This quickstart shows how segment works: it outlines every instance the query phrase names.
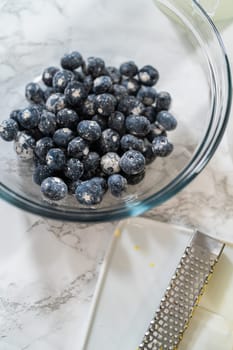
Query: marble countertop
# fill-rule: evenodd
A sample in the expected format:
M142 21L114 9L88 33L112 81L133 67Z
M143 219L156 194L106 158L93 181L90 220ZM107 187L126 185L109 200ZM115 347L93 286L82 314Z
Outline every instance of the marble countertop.
M99 270L112 235L116 222L93 225L69 223L49 220L23 212L2 201L0 205L1 228L0 239L0 350L62 350L66 349L73 350L79 349L85 329L90 305L98 276ZM230 120L229 127L215 156L201 174L183 191L163 205L145 214L145 216L161 221L174 223L191 227L197 227L205 232L224 240L233 242L233 148L231 149L231 140L233 133L233 121ZM233 29L232 21L219 26L232 63L233 63L233 48L231 44Z

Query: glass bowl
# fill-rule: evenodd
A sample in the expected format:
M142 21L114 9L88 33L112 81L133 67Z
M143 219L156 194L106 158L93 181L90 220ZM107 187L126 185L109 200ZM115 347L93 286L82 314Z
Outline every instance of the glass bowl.
M47 203L41 196L39 187L33 184L31 173L33 164L19 161L14 153L12 143L1 141L0 156L0 193L2 198L15 205L30 212L48 217L63 220L93 222L113 220L141 214L147 210L164 202L174 195L188 184L198 175L213 155L223 135L227 123L231 102L231 76L227 57L219 33L210 19L196 1L170 0L158 1L146 0L65 0L41 1L20 0L8 0L0 3L1 54L0 69L1 88L0 92L1 118L6 119L12 109L20 108L26 105L24 97L24 86L36 77L40 77L42 70L49 65L58 65L60 57L66 52L77 50L81 52L85 58L92 56L103 57L108 65L117 65L126 60L133 60L140 66L151 64L160 71L160 79L156 86L157 91L169 91L173 97L172 112L177 117L178 125L176 130L168 134L174 145L174 151L169 157L156 159L147 169L145 178L137 185L129 186L126 195L119 199L107 194L101 204L92 208L83 207L71 196L59 203Z

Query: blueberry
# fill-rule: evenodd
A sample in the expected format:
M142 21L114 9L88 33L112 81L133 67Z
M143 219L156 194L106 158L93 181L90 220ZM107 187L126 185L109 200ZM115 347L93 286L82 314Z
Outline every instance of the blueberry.
M9 120L3 120L0 124L0 137L5 141L12 141L16 138L18 130L18 124L15 120L11 119L7 119Z
M114 96L110 94L105 93L103 94L97 95L94 102L94 106L96 113L97 113L104 116L108 116L114 111L116 104L116 100Z
M92 120L97 122L99 125L101 129L101 131L105 130L108 126L108 119L105 117L97 114L93 116L92 119Z
M165 157L169 155L173 150L173 144L169 142L166 136L156 136L152 142L152 149L154 153L156 156Z
M152 145L150 144L146 144L143 151L142 152L143 156L145 157L146 165L147 165L151 163L156 159L156 155L154 153L152 149Z
M93 85L93 92L96 94L101 94L110 91L112 86L112 81L110 77L106 75L105 75L98 77L94 80Z
M45 162L38 158L36 154L34 154L33 157L33 163L35 167L39 166L40 165L44 165L45 163Z
M123 135L120 141L121 148L124 152L130 150L136 150L142 152L143 152L144 148L145 148L144 141L141 139L140 139L133 135L129 134L124 134L126 135Z
M170 108L171 102L172 101L171 96L168 92L163 91L158 93L156 103L156 108L158 111L163 110L168 110Z
M115 152L118 150L120 143L120 135L116 131L109 128L103 131L100 140L100 145L103 152Z
M53 174L53 170L51 169L46 165L39 165L34 169L33 176L33 180L37 185L41 185L41 184L45 179L49 177Z
M67 195L68 191L67 185L59 178L57 177L48 177L42 182L41 187L41 191L44 196L49 199L55 201L63 199Z
M65 108L66 107L65 96L63 94L59 93L54 93L56 94L53 94L48 98L46 102L46 106L47 110L51 112L56 113L60 110Z
M41 132L45 135L49 135L53 134L56 129L56 118L55 114L46 110L44 110L40 115L38 127Z
M146 65L140 69L138 75L140 83L147 86L152 86L156 84L159 78L159 74L157 70L153 67L150 65Z
M82 108L82 114L85 116L90 117L95 115L95 111L94 107L95 95L93 94L89 94L91 95L88 95L86 99L84 101L81 108Z
M84 167L85 172L93 171L94 172L99 168L100 164L100 157L98 153L94 152L89 152L87 156L83 157L83 160L82 160Z
M82 162L84 166L84 173L82 177L82 180L86 180L100 175L101 171L100 164L100 157L98 153L94 152L89 152L89 154L85 157L83 157Z
M21 109L15 109L17 110L12 110L10 114L10 119L12 119L17 122L18 122L18 118L20 110Z
M82 56L79 52L75 51L72 52L67 54L65 54L61 59L61 65L64 69L73 70L78 68L83 64L83 60Z
M105 65L104 61L100 58L96 57L89 57L87 60L87 65L86 70L88 75L89 74L95 78L99 76L104 74L105 70Z
M67 162L64 173L66 177L74 181L80 179L83 174L84 170L84 167L81 161L75 158L70 158Z
M53 78L55 74L59 71L59 68L51 66L51 67L46 68L43 72L42 75L42 80L46 86L51 87L52 87L53 82Z
M128 175L126 174L125 176L127 180L127 183L130 185L136 185L138 184L144 179L145 175L145 171L142 171L141 173L134 175Z
M86 140L93 142L99 139L101 135L101 129L98 123L94 121L87 120L83 120L78 124L77 129L79 135Z
M126 118L125 126L126 124L126 130L130 133L136 136L144 136L148 134L150 130L150 124L149 120L145 117L143 116L131 115Z
M56 72L53 78L53 88L58 92L59 92L63 93L69 82L70 83L74 78L74 76L72 72L67 70L62 70L57 72Z
M66 162L66 158L64 153L61 149L57 148L53 148L49 150L46 156L46 162L49 168L53 170L62 170L65 166Z
M108 67L107 68L107 72L111 79L113 83L113 84L117 84L119 83L121 79L121 75L119 70L117 68L110 66Z
M44 95L43 91L39 85L40 84L32 82L28 84L27 83L25 90L25 96L28 101L33 102L37 104L39 103L43 103L44 101Z
M100 185L102 188L103 192L106 192L108 188L107 182L104 178L99 176L100 177L95 177L91 178L91 181L95 183Z
M41 114L46 108L44 104L40 104L30 103L30 107L38 111L39 114Z
M58 112L56 118L57 124L61 127L66 127L72 129L76 129L79 119L79 117L77 113L73 110L72 109L64 108Z
M38 110L38 109L35 108L30 106L20 111L18 116L18 120L21 126L26 129L31 129L37 127L39 120L40 114Z
M120 197L125 190L126 190L127 186L127 182L126 178L119 174L112 174L108 179L108 186L110 191L112 195L116 197Z
M86 93L89 93L91 90L93 86L93 79L91 75L86 75L88 76L85 76L83 83Z
M44 136L38 128L37 127L26 131L28 135L29 135L34 139L36 140L34 141L37 141L44 137Z
M156 90L152 87L148 86L145 86L141 87L137 94L137 98L145 105L147 106L151 106L155 101L157 94Z
M169 131L175 129L177 125L177 122L173 115L170 112L166 111L160 111L157 115L156 120L165 130Z
M75 81L71 81L67 86L65 90L65 97L67 102L72 106L79 106L83 100L87 97L87 94L84 86L82 83Z
M147 118L150 122L150 123L154 123L156 119L156 114L157 114L156 110L154 106L149 106L145 107L141 114Z
M116 132L120 133L120 134L124 132L125 126L125 117L122 112L117 111L115 112L113 112L108 119L108 127L112 129L118 131Z
M98 204L102 201L103 195L103 190L100 184L91 181L90 179L79 184L76 189L75 194L76 198L80 204L87 205L93 205Z
M107 152L101 159L101 168L105 174L109 175L120 172L120 168L119 164L120 158L117 153L113 152Z
M52 87L47 87L44 91L44 98L46 102L47 100L52 94L56 93L56 90Z
M119 102L117 109L125 115L133 114L136 115L140 115L143 111L145 107L144 106L136 97L127 95L128 96L123 97Z
M158 126L156 123L152 123L154 124L151 124L150 128L150 132L146 135L146 139L147 138L149 142L152 142L155 137L159 136L163 135L161 136L166 136L166 131Z
M122 87L123 85L126 89L128 94L132 95L136 95L140 87L138 80L137 80L133 78L129 78L131 79L126 79L122 81Z
M17 136L16 137L14 147L16 152L20 159L25 160L29 160L33 158L34 154L34 150L36 142L34 138L31 137L31 136L24 132L18 132Z
M49 150L54 147L54 144L52 138L48 137L44 137L42 138L36 142L35 148L34 151L36 155L40 160L45 161L46 156Z
M81 158L88 155L89 151L89 147L87 141L80 137L76 137L70 141L67 148L68 155L71 157L77 158Z
M127 95L127 89L123 86L118 84L114 84L112 87L112 93L118 102L124 97Z
M74 134L73 131L68 128L61 128L56 130L53 136L53 140L56 145L62 147L66 147L70 141L74 138Z
M86 77L84 73L81 71L76 71L76 70L72 72L74 76L74 80L78 81L83 83Z
M130 150L126 152L125 152L121 158L120 161L120 166L124 173L128 174L129 175L133 175L138 174L144 171L145 167L145 159L143 155L139 152L135 150Z
M127 61L129 62L122 63L120 66L120 72L121 74L131 78L135 76L138 72L138 68L136 64L132 61Z
M73 180L67 180L66 185L67 183L68 188L68 192L71 194L75 194L76 189L79 184L81 183L81 180L71 181Z

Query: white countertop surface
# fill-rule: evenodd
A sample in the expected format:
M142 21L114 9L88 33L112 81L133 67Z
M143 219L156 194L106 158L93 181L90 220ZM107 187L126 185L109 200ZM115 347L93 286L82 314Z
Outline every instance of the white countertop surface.
M102 262L116 223L92 225L59 222L46 219L26 213L2 201L0 205L1 228L0 237L0 350L79 350L86 324L90 304L98 276L98 272ZM227 132L216 154L206 168L186 189L163 205L147 213L146 216L161 221L174 223L191 227L197 227L207 233L220 237L225 240L233 242L233 149L229 153L229 134L233 139L233 120L230 120ZM231 61L233 64L233 48L232 44L233 22L229 22L219 26Z

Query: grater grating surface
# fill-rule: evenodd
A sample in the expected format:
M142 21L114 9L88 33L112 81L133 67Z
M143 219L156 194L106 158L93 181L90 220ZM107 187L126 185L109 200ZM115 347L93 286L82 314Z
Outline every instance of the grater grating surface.
M194 308L197 304L200 296L203 292L206 285L221 254L224 247L223 243L212 238L198 231L194 235L189 245L186 249L174 274L157 311L139 347L140 350L175 350L182 338L184 332L192 315Z

